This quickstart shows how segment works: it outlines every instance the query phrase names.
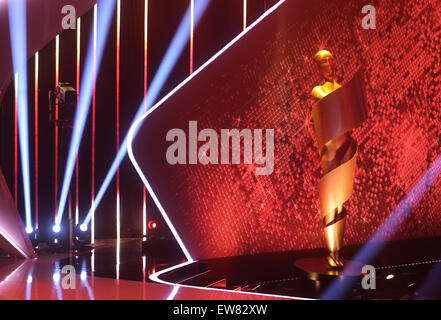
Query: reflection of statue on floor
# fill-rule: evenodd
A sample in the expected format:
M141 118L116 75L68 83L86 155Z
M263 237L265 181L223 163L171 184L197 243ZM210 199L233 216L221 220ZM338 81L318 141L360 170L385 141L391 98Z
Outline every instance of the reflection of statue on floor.
M355 160L357 148L357 142L350 136L350 131L340 133L335 137L328 141L324 141L321 146L319 142L319 153L321 160L323 171L323 175L321 184L330 183L333 185L327 186L337 191L341 188L346 190L348 186L340 186L343 184L352 184L350 187L352 194L353 174L355 170ZM344 201L337 201L328 200L329 196L320 188L321 211L322 211L326 243L329 251L327 259L328 265L333 268L340 268L344 265L339 255L339 251L343 246L343 238L345 226L346 215L346 211L343 205ZM334 91L342 87L335 81L333 70L333 58L330 52L325 50L321 50L315 55L315 59L319 67L325 82L321 85L316 86L312 91L312 96L319 101ZM325 130L323 123L313 116L316 131ZM334 118L328 120L335 122L329 126L340 126L339 120L343 116L336 114ZM327 175L333 171L334 169L337 174L324 181ZM350 165L343 166L346 162ZM347 171L338 173L337 171ZM335 169L341 166L339 170Z

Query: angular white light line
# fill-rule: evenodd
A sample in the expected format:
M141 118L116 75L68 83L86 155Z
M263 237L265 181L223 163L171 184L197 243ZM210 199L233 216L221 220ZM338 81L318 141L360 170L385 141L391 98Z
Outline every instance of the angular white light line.
M177 287L189 288L209 291L213 291L226 292L234 294L242 294L256 296L265 297L269 297L285 299L300 300L317 300L315 299L301 297L289 296L270 294L264 294L252 292L240 291L235 291L226 289L218 288L201 287L195 286L185 285L177 283L168 282L161 279L160 278L161 275L169 272L186 266L190 264L195 263L195 261L189 261L173 266L152 274L149 276L150 280L161 284L170 285Z

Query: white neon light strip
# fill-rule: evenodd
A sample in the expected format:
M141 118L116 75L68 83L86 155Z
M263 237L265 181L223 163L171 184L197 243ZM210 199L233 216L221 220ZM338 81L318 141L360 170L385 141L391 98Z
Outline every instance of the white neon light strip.
M197 289L209 291L215 291L226 292L230 293L250 295L254 296L267 297L287 299L298 300L317 300L315 299L301 297L289 296L270 294L264 294L252 292L242 291L237 291L219 288L199 287L197 286L185 285L177 283L173 283L160 279L161 275L180 268L188 265L195 262L188 261L183 263L173 266L152 274L149 277L152 281L166 285L170 285L174 286L172 293L174 292L176 288L181 288L179 287ZM175 295L177 293L177 289L176 291Z
M134 156L132 146L133 139L141 122L168 99L192 79L197 76L200 72L219 57L223 53L247 33L251 30L266 17L277 9L282 4L287 0L280 0L279 2L269 9L263 14L253 23L248 28L244 30L200 67L190 75L182 82L153 106L144 114L135 121L131 127L128 136L128 142L127 149L130 160L138 173L151 196L172 233L184 254L188 262L192 262L194 261L184 244L157 197L140 168Z

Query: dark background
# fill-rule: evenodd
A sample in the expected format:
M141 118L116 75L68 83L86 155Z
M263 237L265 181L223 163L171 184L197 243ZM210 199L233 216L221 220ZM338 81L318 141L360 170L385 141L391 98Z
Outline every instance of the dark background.
M128 130L143 96L144 24L144 0L121 0L120 134L122 140ZM38 185L39 189L39 224L43 239L53 222L54 214L54 129L48 120L48 91L55 88L55 40L39 50L39 173ZM113 19L97 80L96 99L96 131L95 192L97 192L116 154L116 101L115 97L116 75L116 9ZM198 67L242 31L243 0L212 0L194 32L194 70ZM152 80L170 43L190 1L186 0L149 0L148 47L148 82ZM142 235L142 184L127 156L121 165L121 237L136 237ZM12 195L14 188L14 87L12 82L6 91L0 106L0 163ZM92 131L90 111L79 154L79 202L80 220L88 213L91 201L91 159ZM95 214L96 238L109 238L116 237L116 186L114 178ZM76 87L76 30L62 31L60 38L60 82L69 82ZM28 61L30 156L31 188L33 223L35 223L34 140L34 57ZM158 98L166 94L189 75L189 46L188 44ZM84 67L94 11L90 10L81 18L81 69ZM276 2L275 0L247 0L247 23L250 24ZM24 206L20 160L20 153L18 159L18 209L24 220ZM147 203L147 218L161 220L155 206L149 197ZM75 173L72 182L75 189ZM58 184L62 185L62 177Z

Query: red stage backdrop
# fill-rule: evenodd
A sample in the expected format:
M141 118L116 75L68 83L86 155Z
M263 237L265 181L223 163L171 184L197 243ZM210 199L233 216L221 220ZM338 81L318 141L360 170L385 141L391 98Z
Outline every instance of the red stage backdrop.
M363 68L366 79L370 118L353 133L360 146L354 194L346 204L349 212L345 244L364 243L388 217L441 153L441 2L434 0L404 1L358 1L336 0L332 1L288 0L157 108L143 121L132 148L136 159L193 258L209 258L311 248L324 247L321 218L319 211L318 184L321 168L310 115L313 102L310 93L313 87L322 82L313 58L317 50L325 48L334 53L337 78L340 83L347 83L359 68ZM198 130L213 128L220 134L221 129L275 129L275 166L272 175L256 175L253 165L215 165L211 164L171 165L166 162L166 150L172 143L166 141L166 133L173 128L181 128L188 134L188 120L197 120ZM441 178L437 180L407 218L399 214L400 227L394 235L395 239L435 236L441 236ZM362 30L362 6L370 4L376 8L376 30ZM393 234L389 228L383 235Z

